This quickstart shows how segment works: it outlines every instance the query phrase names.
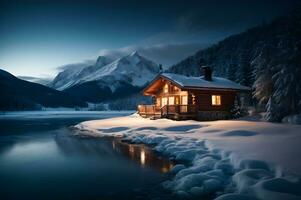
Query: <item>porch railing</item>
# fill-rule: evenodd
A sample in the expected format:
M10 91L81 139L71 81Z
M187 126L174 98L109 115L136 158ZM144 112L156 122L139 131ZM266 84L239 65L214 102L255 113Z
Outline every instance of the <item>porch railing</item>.
M138 108L138 114L144 117L153 117L151 116L158 117L163 117L165 116L178 114L181 115L193 115L197 113L197 109L195 105L166 105L161 108L154 105L139 105Z
M162 116L166 115L179 114L194 114L198 111L197 110L195 105L166 105L161 108L161 114Z
M158 107L154 105L138 105L138 114L142 116L149 117L160 115L161 117L161 112L160 107Z

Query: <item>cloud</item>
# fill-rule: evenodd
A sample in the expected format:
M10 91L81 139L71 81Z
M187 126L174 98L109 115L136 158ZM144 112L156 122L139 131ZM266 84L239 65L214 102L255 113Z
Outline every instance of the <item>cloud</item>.
M39 77L25 76L19 76L17 77L23 80L25 80L31 82L38 83L44 85L46 85L52 81L52 78L49 77L45 78Z
M137 51L141 55L150 60L154 61L155 63L162 64L164 69L166 69L172 65L194 54L199 50L209 46L209 44L201 43L185 43L183 44L158 44L150 46L143 46L133 45L117 49L112 50L108 49L101 49L93 59L83 61L83 62L68 64L57 67L57 71L61 71L69 69L80 70L85 67L91 65L95 63L98 56L105 56L110 59L113 60L117 59L123 56L128 55L134 51Z
M56 67L56 70L60 72L60 71L64 71L64 70L72 68L75 69L79 69L84 67L87 66L91 65L95 63L95 60L93 59L89 59L91 60L85 60L82 62L67 64Z
M200 1L193 3L195 4L182 5L183 8L177 14L173 21L173 25L165 30L157 33L145 39L142 43L148 45L161 43L215 43L231 35L236 34L254 26L261 24L261 23L270 21L284 11L281 11L285 1L280 2L268 1L259 1L256 3L250 0L243 2L237 0L221 1L212 0L208 2ZM268 6L270 10L266 10ZM255 9L256 14L253 13Z
M114 50L110 50L104 49L100 50L99 55L106 56L112 58L116 58L129 54L134 51L138 51L139 54L157 63L161 64L166 68L178 62L187 57L192 55L197 51L210 45L206 43L200 44L202 43L186 43L184 44L158 44L150 46L130 46Z

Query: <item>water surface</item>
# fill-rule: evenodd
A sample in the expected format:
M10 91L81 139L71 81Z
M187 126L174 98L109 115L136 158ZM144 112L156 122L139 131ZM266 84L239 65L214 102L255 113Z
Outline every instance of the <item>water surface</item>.
M47 118L47 116L39 117L35 117L0 119L0 199L151 199L160 197L162 199L169 199L169 195L167 191L163 190L161 183L168 178L169 174L167 173L173 165L170 161L157 155L149 148L143 145L136 145L123 143L119 138L95 138L75 136L74 131L70 126L86 120L106 117L104 116L95 115L89 116L87 115L83 117L68 117L60 116Z

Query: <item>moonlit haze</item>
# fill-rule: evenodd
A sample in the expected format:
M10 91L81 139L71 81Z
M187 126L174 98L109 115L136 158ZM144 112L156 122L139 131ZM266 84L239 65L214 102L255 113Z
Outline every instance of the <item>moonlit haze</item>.
M58 67L66 64L86 62L88 60L95 60L99 55L127 53L136 49L143 55L158 63L168 66L174 64L199 50L232 34L238 33L248 28L270 20L287 12L293 7L295 1L228 1L197 1L187 0L185 4L168 1L97 1L93 0L87 1L78 0L74 1L65 0L61 1L35 0L5 0L0 2L0 68L18 76L54 77L58 71Z

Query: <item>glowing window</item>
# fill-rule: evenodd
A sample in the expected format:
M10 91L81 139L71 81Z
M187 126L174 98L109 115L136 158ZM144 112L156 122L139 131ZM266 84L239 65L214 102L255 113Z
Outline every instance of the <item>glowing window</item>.
M168 93L168 84L165 84L163 89L164 93Z
M189 97L185 96L180 97L182 98L182 100L181 104L183 105L187 105L188 103L188 98Z
M177 104L178 106L179 102L179 97L177 95L175 98L175 104Z
M168 98L164 97L162 99L161 105L162 107L166 105L167 105L167 99Z
M169 97L168 102L169 105L174 105L175 103L175 98L173 97Z
M156 98L156 106L160 107L161 101L161 99L160 98Z
M179 88L177 86L173 86L173 91L177 92L178 90L179 92Z
M212 95L212 105L217 106L221 105L221 96L219 95Z

